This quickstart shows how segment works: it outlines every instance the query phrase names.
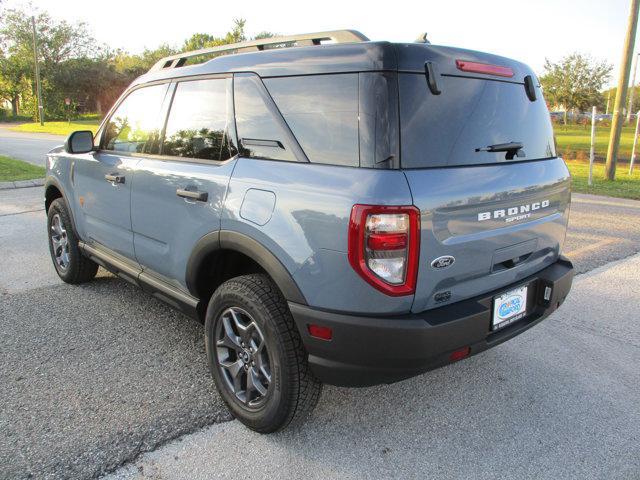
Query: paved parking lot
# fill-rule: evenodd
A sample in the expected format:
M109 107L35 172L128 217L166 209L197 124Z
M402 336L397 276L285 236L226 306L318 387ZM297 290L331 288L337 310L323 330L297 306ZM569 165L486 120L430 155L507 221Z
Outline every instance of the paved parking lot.
M365 389L325 388L320 406L304 428L269 436L256 435L235 422L215 425L152 452L113 475L109 480L178 479L189 480L255 478L356 479L371 478L429 479L640 479L640 329L638 314L640 255L632 260L578 279L563 309L532 330L496 348L465 361L394 385Z
M506 344L468 360L398 384L359 390L326 388L319 406L305 429L271 436L257 436L230 420L205 369L201 325L177 313L147 295L104 272L96 282L75 288L59 282L47 256L41 187L0 192L0 240L3 252L0 274L0 478L80 478L96 476L126 466L115 475L122 478L222 478L275 475L320 477L393 476L411 477L638 478L640 467L639 369L640 353L639 257L627 258L640 250L640 202L575 195L566 249L582 273L618 259L627 259L579 278L562 311L531 331ZM210 426L126 465L142 453L206 425Z

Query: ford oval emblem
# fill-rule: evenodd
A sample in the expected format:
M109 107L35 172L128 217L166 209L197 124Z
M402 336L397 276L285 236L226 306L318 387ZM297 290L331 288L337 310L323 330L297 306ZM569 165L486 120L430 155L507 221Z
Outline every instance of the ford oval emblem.
M454 256L446 255L437 258L431 262L431 266L436 269L443 269L448 267L454 264L455 260Z

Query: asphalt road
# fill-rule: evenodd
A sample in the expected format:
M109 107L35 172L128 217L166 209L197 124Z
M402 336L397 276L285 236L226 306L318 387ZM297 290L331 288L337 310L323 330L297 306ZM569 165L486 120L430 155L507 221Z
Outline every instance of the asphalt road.
M301 431L263 437L249 433L230 419L213 387L205 365L201 326L124 282L103 272L95 282L82 286L68 286L58 281L47 255L41 187L0 192L0 367L0 478L86 478L106 473L181 435L214 425L145 457L117 472L118 477L199 478L304 474L311 477L360 475L418 477L439 476L557 478L637 478L640 471L640 419L638 415L640 347L638 257L603 271L578 278L575 289L558 314L513 341L461 363L398 384L362 390L327 388L309 424ZM575 195L566 249L582 272L640 251L640 202Z
M9 125L4 125L0 124L0 155L5 155L37 165L45 166L45 154L55 147L64 143L65 137L57 135L52 135L37 133L32 134L20 132L15 132L9 129Z
M471 359L397 384L360 390L327 388L318 409L303 428L270 436L254 434L237 422L214 425L145 455L113 475L108 480L193 480L253 478L356 479L398 478L407 479L636 479L640 477L640 372L639 282L640 254L621 264L578 278L573 291L561 310L531 331Z

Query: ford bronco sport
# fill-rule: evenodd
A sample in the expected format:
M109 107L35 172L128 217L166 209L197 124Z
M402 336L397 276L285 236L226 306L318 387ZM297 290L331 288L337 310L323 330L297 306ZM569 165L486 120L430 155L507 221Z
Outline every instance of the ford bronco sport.
M549 115L536 75L523 63L480 52L420 43L371 42L356 31L340 31L266 39L184 53L163 59L132 84L109 112L95 136L86 131L73 132L64 145L49 152L45 197L50 253L60 278L69 284L90 281L100 265L204 323L207 358L215 384L234 416L258 432L272 432L304 417L317 403L323 382L345 386L366 386L397 381L473 355L524 332L558 308L570 291L573 265L561 255L569 215L570 177L563 160L557 156Z

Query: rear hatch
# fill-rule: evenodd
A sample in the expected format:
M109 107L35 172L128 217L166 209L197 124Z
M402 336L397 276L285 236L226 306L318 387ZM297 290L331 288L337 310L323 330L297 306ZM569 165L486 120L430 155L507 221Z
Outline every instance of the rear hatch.
M420 265L413 311L417 312L465 299L507 286L538 271L556 261L564 242L570 201L570 177L564 162L556 155L550 118L535 74L525 65L506 58L465 50L427 45L398 45L401 149L401 163L413 196L413 202L421 211Z

